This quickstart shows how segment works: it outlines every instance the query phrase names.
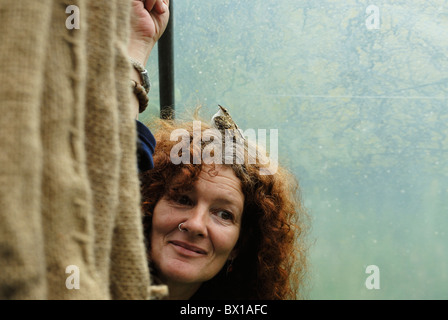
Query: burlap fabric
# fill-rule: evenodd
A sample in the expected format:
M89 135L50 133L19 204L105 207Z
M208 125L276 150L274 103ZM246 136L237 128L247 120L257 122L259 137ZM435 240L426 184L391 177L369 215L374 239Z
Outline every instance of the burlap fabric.
M130 108L131 90L129 84L131 68L126 52L129 29L130 0L46 0L32 1L0 0L0 277L0 299L148 299L150 294L150 279L145 254L141 221L139 186L136 155L136 131ZM68 29L66 8L71 5L79 7L80 29ZM66 284L68 266L79 267L80 289L69 289Z

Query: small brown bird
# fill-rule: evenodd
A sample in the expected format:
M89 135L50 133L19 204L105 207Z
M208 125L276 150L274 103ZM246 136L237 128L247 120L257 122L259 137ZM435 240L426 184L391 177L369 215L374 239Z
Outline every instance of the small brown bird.
M234 129L235 130L239 133L242 139L245 139L241 131L230 115L226 108L225 108L220 105L218 105L220 109L218 111L212 118L213 126L217 129L223 132L226 130Z

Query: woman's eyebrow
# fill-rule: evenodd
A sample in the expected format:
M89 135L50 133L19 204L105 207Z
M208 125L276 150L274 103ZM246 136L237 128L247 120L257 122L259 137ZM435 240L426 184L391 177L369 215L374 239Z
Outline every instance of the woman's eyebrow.
M221 196L217 198L216 197L215 201L220 204L232 207L233 211L237 211L241 212L243 211L244 203L245 202L241 202L241 206L238 202L240 201L234 201L236 200L232 199L234 197L223 197Z
M244 194L235 187L231 187L225 184L226 186L231 188L225 188L220 190L219 194L213 195L213 200L219 202L226 205L231 205L235 207L238 211L242 211L244 206L244 198L240 201L240 196ZM194 183L188 190L184 190L176 192L177 194L186 195L192 197L194 201L198 196L200 192L199 187ZM238 203L241 202L241 209Z

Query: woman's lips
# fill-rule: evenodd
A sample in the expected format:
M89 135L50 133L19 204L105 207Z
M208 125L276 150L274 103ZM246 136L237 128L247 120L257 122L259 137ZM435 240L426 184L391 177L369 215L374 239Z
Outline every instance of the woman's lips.
M173 244L173 245L198 254L205 255L207 254L206 250L205 250L193 245L186 242L175 240L171 240L173 241L169 241L169 243Z

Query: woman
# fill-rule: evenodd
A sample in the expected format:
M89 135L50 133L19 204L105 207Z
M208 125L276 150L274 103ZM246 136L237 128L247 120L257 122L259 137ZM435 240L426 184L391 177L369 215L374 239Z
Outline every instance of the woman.
M306 248L304 240L307 216L301 204L298 185L293 176L281 167L273 174L260 174L267 167L265 159L260 159L261 152L254 158L249 150L253 150L249 141L234 138L230 140L204 139L199 145L192 143L197 133L197 122L162 121L151 125L157 144L152 159L155 168L141 172L142 199L144 216L144 229L148 252L148 258L154 279L168 286L170 299L299 299L306 269ZM146 8L136 3L134 9L137 17L145 17L141 9L149 11L152 21L152 30L163 32L166 20L160 18L168 13L154 1L146 0ZM205 137L218 128L220 134L211 134L215 137L224 137L224 130L229 123L214 121L214 128L200 120L200 136ZM148 52L142 56L149 57L149 52L161 33L153 32L149 42L137 41L132 52ZM191 160L201 154L200 161L173 161L173 150L187 152L187 158ZM147 21L137 18L133 23L134 39L142 35L143 26ZM171 134L177 130L185 133L181 140L187 143L187 148L178 149L179 141L171 141ZM212 145L217 142L223 150L232 150L229 161L228 152L220 152ZM236 126L230 118L230 127ZM135 50L141 44L143 49Z
M303 241L306 229L306 213L301 205L297 183L292 175L280 167L273 175L261 175L261 169L267 167L266 161L258 156L257 161L250 157L250 143L244 139L244 155L239 157L237 143L232 144L233 158L243 159L244 163L220 161L216 164L203 156L201 164L181 163L176 165L172 159L172 150L176 150L177 141L170 141L171 133L179 129L189 133L188 141L192 142L197 129L192 122L161 121L154 133L157 143L154 155L154 169L147 171L141 175L143 209L145 221L145 237L148 241L148 255L155 278L168 285L171 299L298 299L306 268L306 247ZM191 146L188 150L190 160L194 158L196 152L204 152L213 143L214 139L203 139L200 151ZM207 135L213 127L201 122L201 136ZM228 140L223 139L221 146L225 151Z

